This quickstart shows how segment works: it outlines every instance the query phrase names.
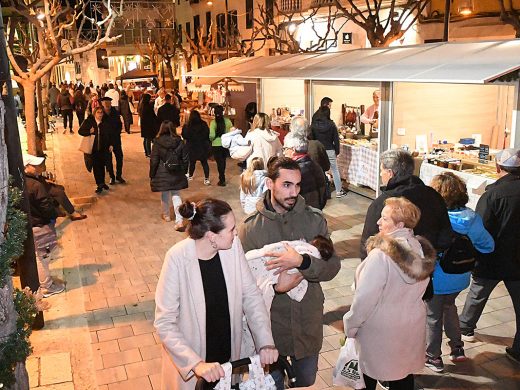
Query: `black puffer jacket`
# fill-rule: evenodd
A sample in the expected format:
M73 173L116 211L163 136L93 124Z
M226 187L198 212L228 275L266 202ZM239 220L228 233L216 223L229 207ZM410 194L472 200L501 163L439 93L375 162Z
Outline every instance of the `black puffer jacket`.
M202 160L203 161L208 159L209 152L210 148L209 131L209 127L205 121L201 121L200 123L189 125L187 124L183 126L182 133L182 137L186 140L189 153L190 161Z
M326 182L325 175L320 166L311 159L309 155L303 155L304 156L295 159L299 166L301 171L301 184L300 195L304 198L307 205L321 210L325 207L327 201L326 192Z
M140 121L141 129L141 137L145 138L152 139L157 135L159 128L159 124L151 103L147 104L143 103L141 113L141 123Z
M32 227L39 227L50 224L51 220L57 218L57 211L54 205L53 199L49 195L45 186L37 177L29 174L25 174L26 184L29 200L31 215L30 215Z
M166 120L172 121L177 128L180 124L180 112L178 108L170 103L166 103L160 107L157 112L157 117L159 125Z
M165 134L156 139L153 145L150 163L150 171L149 175L151 180L151 188L152 192L158 192L174 190L180 190L188 188L188 184L187 177L185 176L189 162L189 158L187 149L180 137L175 137ZM165 168L164 163L169 157L168 150L176 150L178 161L183 163L185 167L183 171L172 173Z
M361 238L361 246L360 251L362 259L366 258L367 254L365 246L366 240L379 232L377 222L381 216L381 212L384 207L385 200L391 197L404 197L417 206L421 212L421 217L417 225L414 229L415 235L419 235L428 239L437 251L442 251L448 248L451 242L453 232L447 211L446 205L441 195L432 188L425 185L419 177L411 175L408 176L394 177L390 180L385 188L382 188L382 194L372 202L367 211L364 228Z
M340 147L339 136L337 128L335 124L332 120L328 118L319 110L313 115L311 124L312 138L321 142L324 146L326 150L334 150L337 156L340 152Z
M520 177L508 174L487 187L485 192L479 200L476 207L476 212L482 216L484 226L492 236L495 241L495 251L489 254L479 254L474 272L474 276L495 280L520 281Z

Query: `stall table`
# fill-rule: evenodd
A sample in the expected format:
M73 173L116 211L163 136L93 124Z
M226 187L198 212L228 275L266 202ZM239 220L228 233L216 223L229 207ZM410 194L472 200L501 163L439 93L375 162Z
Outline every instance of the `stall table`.
M375 191L377 191L378 181L378 169L379 159L378 152L366 147L349 145L341 143L340 148L340 153L337 157L337 162L341 178L347 182L356 185L369 187Z
M495 182L496 180L494 179L461 171L452 170L434 165L423 161L420 170L420 177L426 185L430 184L433 177L443 172L449 171L455 174L465 181L467 188L469 199L467 206L470 208L475 209L477 203L480 197L485 191L486 186Z

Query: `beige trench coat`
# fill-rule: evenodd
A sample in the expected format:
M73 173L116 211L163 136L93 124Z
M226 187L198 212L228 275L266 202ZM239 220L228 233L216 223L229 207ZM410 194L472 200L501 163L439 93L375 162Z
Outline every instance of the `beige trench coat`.
M173 246L166 254L156 292L156 308L154 325L163 345L161 384L161 389L166 390L174 389L193 390L197 380L192 370L196 364L205 359L206 337L206 320L204 291L194 239L187 238ZM239 359L242 333L242 315L245 314L251 329L257 350L267 345L274 345L268 316L263 299L247 264L240 240L236 237L230 250L219 251L223 271L226 283L231 327L231 360Z

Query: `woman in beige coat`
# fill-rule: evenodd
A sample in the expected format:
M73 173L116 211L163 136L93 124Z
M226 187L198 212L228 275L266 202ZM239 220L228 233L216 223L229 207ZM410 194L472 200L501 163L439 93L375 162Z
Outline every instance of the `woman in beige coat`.
M242 331L242 317L245 312L262 364L273 364L279 357L272 338L269 318L260 292L247 264L240 241L236 236L235 218L228 203L214 199L205 199L197 203L185 202L179 207L180 215L189 220L187 228L189 237L175 245L167 252L156 291L156 308L154 325L163 345L163 355L161 389L193 389L199 376L210 382L214 382L225 376L221 364L227 361L239 359Z
M347 337L356 339L359 350L359 360L361 372L363 373L367 390L376 389L377 380L389 381L390 389L414 390L413 372L421 370L424 366L426 329L426 307L422 299L435 263L436 252L427 240L412 233L420 217L420 209L404 198L388 198L378 222L380 233L370 238L367 242L368 256L356 270L356 290L354 300L349 312L344 317L345 330Z

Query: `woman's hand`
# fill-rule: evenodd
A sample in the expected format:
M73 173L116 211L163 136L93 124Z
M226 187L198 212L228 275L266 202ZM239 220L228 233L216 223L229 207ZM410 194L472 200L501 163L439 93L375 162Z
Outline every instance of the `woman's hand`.
M208 382L214 382L224 377L225 374L223 369L219 363L213 363L199 362L193 369L193 371L197 377L203 378Z
M95 134L95 129L93 126L90 130L90 134Z
M262 348L259 350L260 361L262 365L263 366L275 363L278 359L279 354L277 349L273 346L266 346Z
M303 275L299 272L290 275L287 271L283 271L283 272L279 274L278 280L274 287L275 292L279 293L283 293L287 292L298 285L303 279Z

